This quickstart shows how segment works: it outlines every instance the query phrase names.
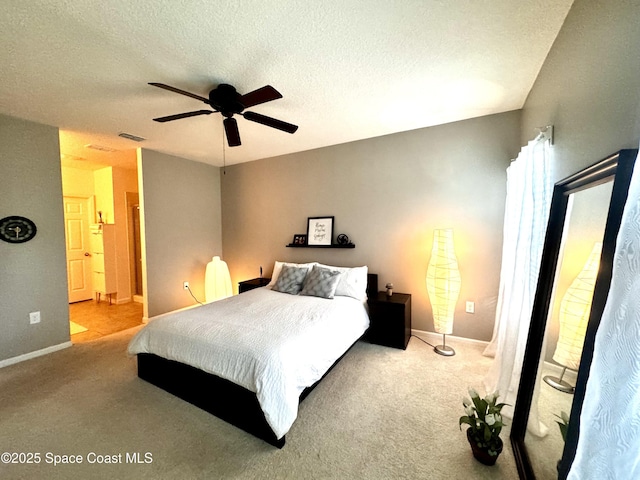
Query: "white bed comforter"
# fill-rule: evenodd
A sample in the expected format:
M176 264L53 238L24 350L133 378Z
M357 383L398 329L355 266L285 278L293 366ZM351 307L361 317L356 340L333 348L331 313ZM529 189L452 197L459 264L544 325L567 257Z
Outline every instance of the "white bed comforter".
M268 423L278 438L282 438L296 419L300 392L320 379L328 369L368 328L369 322L364 303L349 297L336 297L332 300L306 296L295 296L272 291L267 286L202 306L156 317L131 340L128 350L130 354L149 353L190 365L234 382L255 393Z

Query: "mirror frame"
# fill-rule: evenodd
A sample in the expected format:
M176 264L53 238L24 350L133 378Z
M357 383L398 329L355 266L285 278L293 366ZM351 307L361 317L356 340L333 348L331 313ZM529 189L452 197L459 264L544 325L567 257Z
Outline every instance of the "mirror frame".
M579 421L593 355L595 337L605 305L611 281L614 255L617 237L633 171L633 167L638 153L638 149L625 149L615 153L596 163L556 183L553 192L539 275L515 408L510 438L520 479L535 479L533 468L524 442L546 327L563 236L569 198L572 194L613 180L613 187L605 226L599 271L597 277L574 394L564 449L558 469L560 480L566 479L575 456L579 435Z

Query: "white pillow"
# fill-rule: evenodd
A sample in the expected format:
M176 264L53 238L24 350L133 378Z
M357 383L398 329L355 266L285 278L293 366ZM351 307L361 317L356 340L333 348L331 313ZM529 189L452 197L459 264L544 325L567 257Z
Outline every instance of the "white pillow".
M267 286L272 287L276 282L281 271L283 265L301 268L304 267L309 271L317 262L314 262L302 264L291 263L285 262L275 261L275 262L271 278L271 280Z
M366 301L367 298L368 266L355 267L351 268L347 267L340 267L317 264L319 266L342 272L342 274L334 295L339 296L346 296L355 298L361 301Z

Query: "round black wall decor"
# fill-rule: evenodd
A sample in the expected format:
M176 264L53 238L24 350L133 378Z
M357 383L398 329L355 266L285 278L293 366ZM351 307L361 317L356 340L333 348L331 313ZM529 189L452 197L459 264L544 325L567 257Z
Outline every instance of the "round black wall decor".
M345 234L342 234L338 235L336 240L339 245L345 245L349 244L349 237Z
M19 216L9 216L0 220L0 239L9 243L23 243L29 241L36 235L37 229L35 223L29 219Z

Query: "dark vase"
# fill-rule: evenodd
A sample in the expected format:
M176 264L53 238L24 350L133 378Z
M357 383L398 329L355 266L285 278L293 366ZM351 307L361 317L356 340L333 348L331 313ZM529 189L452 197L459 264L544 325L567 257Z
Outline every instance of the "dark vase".
M502 440L498 437L498 442L497 455L493 456L489 455L487 449L483 447L479 447L472 437L471 431L470 427L467 431L467 437L472 449L473 454L476 459L477 460L485 465L494 465L503 448L503 444Z

